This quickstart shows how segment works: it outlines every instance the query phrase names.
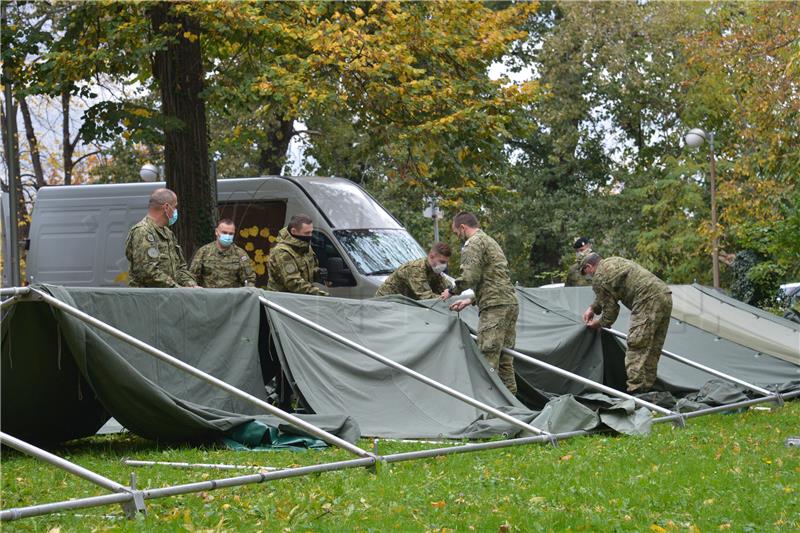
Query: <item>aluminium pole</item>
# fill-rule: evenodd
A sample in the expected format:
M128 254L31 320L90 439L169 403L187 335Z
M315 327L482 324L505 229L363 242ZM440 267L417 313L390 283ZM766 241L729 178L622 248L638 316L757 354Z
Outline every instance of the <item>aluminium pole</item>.
M19 297L17 296L13 296L9 298L0 302L0 309L5 308L5 307L10 305L17 301L18 301Z
M112 336L140 349L146 353L159 359L231 394L249 402L261 408L267 412L304 431L331 444L339 447L361 457L372 457L372 454L344 440L270 404L231 385L184 362L114 327L109 325L90 315L71 306L36 288L32 288L30 292L49 304L99 329Z
M262 303L271 309L307 326L322 334L339 342L371 358L397 370L450 396L501 419L529 432L540 435L551 436L550 433L535 427L454 389L415 371L353 341L315 323L259 295Z
M503 352L523 361L528 362L562 376L573 380L620 399L631 400L637 404L650 410L666 415L675 415L676 413L667 409L629 394L622 392L584 377L524 354L515 350L508 348L503 348ZM473 339L477 339L476 335L471 335Z
M146 489L142 491L145 500L211 490L219 488L230 487L301 476L360 467L368 467L377 463L379 458L372 456L365 458L361 458L309 466L292 468L270 472L264 472L216 480L211 480L155 489Z
M213 464L203 463L174 462L168 461L157 461L141 460L125 459L121 462L126 465L139 467L148 466L166 466L185 469L205 469L235 470L249 469L263 471L274 471L282 469L277 467L250 465Z
M73 510L106 505L119 504L125 505L131 503L134 499L133 493L118 493L84 498L59 502L35 505L26 507L6 509L0 510L0 522L17 520L30 517L37 516L68 510Z
M688 419L731 410L767 402L775 401L770 397L762 397L708 408L684 413L680 414ZM795 391L781 395L782 399L787 400L800 397L800 391ZM676 415L654 418L653 423L667 422L677 417Z
M684 357L664 349L661 349L662 354L667 357L713 375L743 386L761 394L772 398L782 404L780 393L773 393L773 392L740 379ZM612 328L602 328L606 331L614 335L627 341L627 335L619 331Z
M144 491L143 499L151 499L205 490L263 482L271 479L293 477L301 475L331 471L373 464L379 460L391 463L440 456L516 446L535 443L547 442L551 439L541 435L451 447L400 453L366 459L359 459L309 467L303 467L276 472L192 484ZM62 510L69 510L116 503L124 503L133 499L133 494L114 494L104 496L92 497L68 501L0 511L0 521L5 521L46 514ZM708 409L685 414L689 417L701 416L747 404L762 403L770 400L761 398ZM553 439L560 440L603 432L594 430L578 430L570 432L559 433L551 435ZM654 419L653 423L666 422L679 415L672 415ZM785 394L786 399L800 396L800 390ZM283 474L278 477L271 474Z
M84 479L90 482L113 492L130 492L130 488L85 468L55 455L4 432L0 431L0 443L15 449L23 453L51 464L59 468Z
M16 295L24 296L30 293L31 288L28 286L23 287L12 287L0 288L0 296L18 296Z

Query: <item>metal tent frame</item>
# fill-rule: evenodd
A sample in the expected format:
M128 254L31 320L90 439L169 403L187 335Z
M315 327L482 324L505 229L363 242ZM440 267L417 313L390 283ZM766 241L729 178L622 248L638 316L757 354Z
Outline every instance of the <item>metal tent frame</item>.
M0 522L69 510L120 503L128 519L146 511L145 500L301 476L318 473L365 467L374 469L380 463L391 463L530 444L551 443L577 436L593 434L599 430L565 432L552 434L530 425L428 377L418 373L260 296L262 304L429 386L536 435L488 442L474 443L380 456L376 444L373 452L369 452L269 404L198 369L74 307L69 305L34 287L0 288L0 297L8 297L0 303L0 310L19 302L42 301L169 364L251 403L292 425L333 445L353 453L358 458L315 465L269 471L265 466L259 473L151 489L137 489L135 473L131 475L130 485L126 486L0 431L0 442L89 481L112 492L106 495L0 510ZM677 413L512 350L505 348L506 353L619 398L629 400L662 416L653 419L654 423L673 422L683 427L686 419L772 401L782 404L783 400L800 396L800 391L782 395L759 388L723 373L688 360L688 364L743 385L764 395L760 398L710 408L688 413ZM220 464L203 466L220 469ZM133 461L130 466L143 466ZM683 359L678 354L668 355ZM236 465L223 465L228 469Z

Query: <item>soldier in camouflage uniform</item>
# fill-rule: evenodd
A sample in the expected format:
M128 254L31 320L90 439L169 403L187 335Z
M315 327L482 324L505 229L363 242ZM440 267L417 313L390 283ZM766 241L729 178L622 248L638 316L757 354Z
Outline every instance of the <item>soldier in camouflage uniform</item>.
M581 262L581 273L591 277L595 300L582 316L589 328L609 327L616 321L619 311L619 300L631 310L625 362L628 393L647 393L656 381L657 367L668 329L672 307L671 291L665 283L653 274L636 263L620 257L602 258L592 251Z
M573 247L575 250L575 261L569 268L565 281L565 287L580 286L588 286L592 283L584 277L580 272L580 262L587 254L592 252L592 246L588 237L580 237L573 243Z
M517 389L512 356L502 353L502 348L514 346L516 338L516 323L518 315L518 305L515 290L510 280L506 257L497 242L481 230L474 214L468 213L459 213L453 220L452 229L464 243L461 256L461 276L455 280L455 288L442 292L442 298L446 299L452 294L458 294L471 287L475 294L474 300L466 299L457 301L450 306L451 310L459 311L471 304L477 304L479 310L478 345L490 364L510 391L516 395Z
M269 278L267 289L274 291L328 296L327 292L315 286L312 282L320 278L320 272L316 256L310 245L311 238L313 231L313 222L309 216L302 214L297 214L292 217L287 227L280 230L277 240L277 245L272 248L269 255L268 266Z
M251 286L255 286L256 276L249 257L245 251L233 243L236 229L232 219L222 219L218 224L215 232L216 240L200 248L195 254L191 266L191 272L200 286L208 288L229 288Z
M198 285L187 267L182 251L169 227L178 220L177 196L172 190L161 188L154 191L149 198L147 215L130 229L125 243L125 254L130 264L129 279L129 287L193 287Z
M451 249L446 243L438 242L431 247L427 257L410 261L400 266L390 275L376 292L376 296L384 296L396 294L400 294L416 300L437 298L447 288L447 284L442 274L446 268L451 254Z

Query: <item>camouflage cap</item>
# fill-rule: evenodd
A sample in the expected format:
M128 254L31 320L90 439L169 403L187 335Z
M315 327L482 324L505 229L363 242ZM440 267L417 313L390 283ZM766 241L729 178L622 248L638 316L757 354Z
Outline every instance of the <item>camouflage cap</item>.
M596 257L598 261L600 258L599 254L594 252L590 252L583 254L578 254L584 256L579 259L579 268L580 272L583 272L584 267L591 261Z

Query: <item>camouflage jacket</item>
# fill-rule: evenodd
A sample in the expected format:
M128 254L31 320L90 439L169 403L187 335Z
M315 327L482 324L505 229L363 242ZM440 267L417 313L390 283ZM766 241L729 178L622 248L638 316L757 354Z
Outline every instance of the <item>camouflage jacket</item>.
M279 233L277 240L277 245L272 248L269 255L268 266L269 279L267 289L275 291L328 296L327 292L320 289L311 283L319 276L318 261L314 252L309 243L296 238L290 234L287 228L282 228Z
M497 242L479 229L473 236L466 241L461 253L461 276L455 280L455 288L449 291L453 294L458 294L471 287L475 293L474 303L481 309L502 305L517 305L515 290L510 280L506 257Z
M586 286L592 285L590 280L589 280L580 273L579 264L583 257L593 250L589 248L583 252L577 252L575 255L575 262L571 264L566 275L565 283L565 287Z
M125 246L125 254L130 264L129 287L170 287L195 286L196 282L188 269L181 249L172 231L167 227L160 227L146 215L142 220L133 226L128 233Z
M246 252L236 245L232 245L222 251L218 248L215 241L207 244L200 248L194 255L190 270L199 285L208 288L230 288L248 286L255 286L256 276L250 259Z
M427 258L421 258L404 263L388 277L378 290L375 296L385 296L395 294L400 294L416 300L436 298L448 287L442 275L433 271L428 262Z
M580 263L576 262L570 266L565 280L565 286L567 287L586 286L591 285L591 282L583 276L580 272L579 268L579 264Z
M634 310L636 306L657 295L671 293L669 287L661 280L653 274L633 261L619 257L609 257L600 261L592 278L592 286L596 296L591 308L597 314L603 313L600 319L601 326L610 327L618 317L620 300L629 309Z

